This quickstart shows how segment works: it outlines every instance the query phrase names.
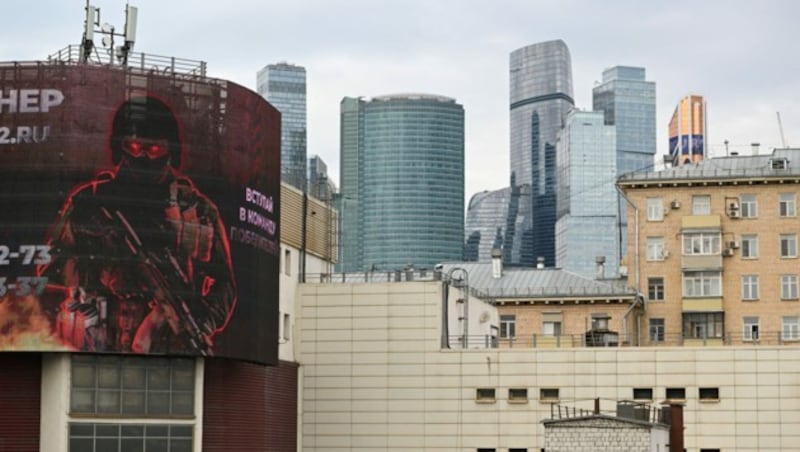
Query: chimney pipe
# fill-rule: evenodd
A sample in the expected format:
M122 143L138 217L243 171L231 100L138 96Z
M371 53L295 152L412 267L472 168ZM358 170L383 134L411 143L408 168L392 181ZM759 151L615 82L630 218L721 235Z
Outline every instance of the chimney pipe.
M752 143L751 142L752 151L752 155L759 155L759 151L760 143L756 142Z
M539 256L538 258L537 256L537 263L536 267L537 269L541 269L545 268L545 263L544 265L545 259L543 256Z
M498 279L502 277L503 268L502 257L502 251L497 248L493 248L491 251L492 268L492 272L493 278Z
M596 256L595 260L596 264L596 279L600 280L604 279L604 270L605 256Z

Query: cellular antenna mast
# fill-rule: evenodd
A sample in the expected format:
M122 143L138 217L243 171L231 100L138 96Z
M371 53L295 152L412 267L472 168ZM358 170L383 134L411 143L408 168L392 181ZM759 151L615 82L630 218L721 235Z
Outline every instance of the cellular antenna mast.
M776 112L777 116L777 120L779 128L782 145L783 148L787 148L787 144L785 138L781 119L780 114L780 112Z
M133 48L135 41L138 11L137 7L126 4L125 13L126 15L124 33L115 33L115 27L107 22L100 25L100 9L90 4L88 0L86 0L86 17L82 40L80 61L85 63L90 61L94 49L95 51L94 34L97 33L103 35L101 41L103 47L109 55L109 64L114 64L114 58L115 56L121 65L127 65L129 55ZM121 37L123 40L123 44L115 48L114 45L114 37Z

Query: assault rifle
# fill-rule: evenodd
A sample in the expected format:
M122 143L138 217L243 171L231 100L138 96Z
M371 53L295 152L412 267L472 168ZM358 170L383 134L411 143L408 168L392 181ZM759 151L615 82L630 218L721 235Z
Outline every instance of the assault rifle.
M165 247L161 256L153 251L146 250L132 226L121 212L115 210L115 216L126 232L125 241L132 253L139 259L141 275L144 281L153 292L154 297L164 310L171 329L177 336L182 331L195 351L204 356L209 356L213 355L212 345L209 337L200 327L191 311L187 302L177 289L183 287L194 293L188 277L171 251ZM110 219L110 214L103 209Z

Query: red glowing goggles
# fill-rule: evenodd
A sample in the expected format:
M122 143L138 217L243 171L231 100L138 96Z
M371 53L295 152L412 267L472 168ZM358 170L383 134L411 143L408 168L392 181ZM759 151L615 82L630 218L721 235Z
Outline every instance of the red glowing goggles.
M158 159L168 154L169 150L169 142L165 139L157 139L134 137L125 137L122 142L122 148L125 152L133 157L138 158L145 154L150 159Z

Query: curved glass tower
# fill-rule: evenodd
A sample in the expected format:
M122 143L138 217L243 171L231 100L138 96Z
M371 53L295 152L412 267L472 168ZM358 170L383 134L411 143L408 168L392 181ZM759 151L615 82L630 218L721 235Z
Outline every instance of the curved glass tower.
M418 268L430 268L442 261L462 260L463 254L464 206L464 109L454 99L424 94L407 94L376 97L369 101L346 99L342 102L343 133L341 140L341 185L352 189L354 184L348 178L358 178L356 193L350 203L358 208L342 212L342 225L352 224L352 211L356 211L358 237L347 241L348 231L343 229L341 269L346 271L397 270L412 265ZM348 123L347 128L358 132L345 134L344 119L359 121L363 126Z
M533 234L533 256L545 258L545 266L555 265L556 181L556 140L566 115L574 107L570 53L562 39L534 44L515 50L510 55L510 158L511 174L518 184L530 184L532 188Z

